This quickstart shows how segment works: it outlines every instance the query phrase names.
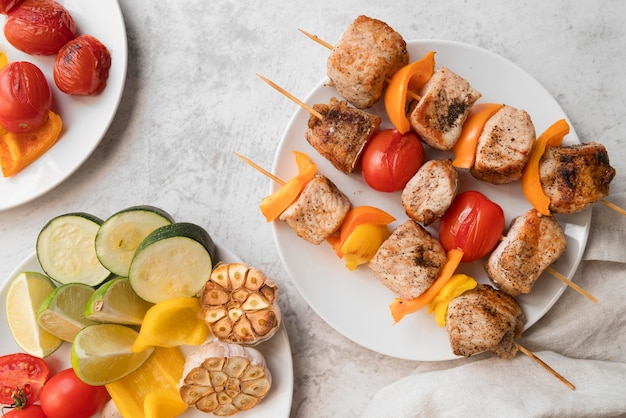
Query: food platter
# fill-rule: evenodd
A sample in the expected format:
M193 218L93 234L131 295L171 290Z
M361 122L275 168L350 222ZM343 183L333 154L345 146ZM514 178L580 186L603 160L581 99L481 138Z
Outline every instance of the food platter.
M29 61L37 65L45 74L53 93L53 108L62 118L64 126L61 138L51 149L24 170L9 178L0 177L0 211L20 205L40 196L55 187L72 174L89 156L100 142L110 125L120 102L125 82L127 67L127 41L124 20L117 0L103 0L96 2L84 0L59 0L72 15L77 25L77 34L89 33L99 39L109 50L112 60L107 86L102 93L93 97L73 97L58 91L52 78L53 56L31 56L16 50L6 41L4 34L0 35L0 50L4 52L10 61ZM4 26L5 16L0 16L0 25Z
M238 417L265 417L269 418L278 417L289 417L293 393L293 365L290 345L285 326L281 325L279 331L270 339L255 347L264 355L272 376L272 386L268 395L255 408L237 414ZM8 287L9 282L20 273L26 271L34 271L43 272L34 253L20 264L0 286L0 305L4 312ZM22 351L15 342L8 326L5 314L3 313L0 320L0 355L8 354ZM70 345L66 343L45 360L55 373L70 366L69 357ZM226 262L242 262L236 255L224 247L217 245L217 259ZM208 415L194 409L188 409L181 417L189 418L198 417L204 417ZM190 352L194 347L183 347L183 352Z
M275 240L283 264L298 290L314 311L333 328L359 345L385 355L409 360L432 361L456 359L450 347L446 330L437 326L433 318L423 310L411 315L394 325L389 306L395 295L375 279L365 265L350 272L326 242L316 246L301 239L283 222L275 221L272 226ZM440 40L419 40L406 42L412 62L433 49L437 67L445 66L468 80L473 87L482 93L481 102L504 103L527 111L531 117L538 135L558 119L568 119L564 112L548 91L532 77L514 63L490 51L466 44ZM281 179L288 179L298 174L292 150L306 152L318 166L318 171L331 179L350 199L354 206L371 205L384 210L396 217L396 221L389 226L393 229L408 219L400 202L400 192L390 193L377 192L367 186L358 170L349 176L338 171L308 144L304 137L309 115L306 110L299 108L292 117L279 144L272 169L274 174ZM556 216L567 237L567 250L553 266L555 270L571 279L578 266L586 245L591 217L591 209L579 213ZM519 182L498 186L476 180L465 169L459 172L459 193L466 190L479 190L503 208L507 228L512 219L531 208L522 193ZM532 293L518 298L527 317L526 329L537 322L553 305L565 290L566 284L544 272L535 285ZM307 104L326 103L333 96L340 98L334 88L325 84L327 80L322 80L304 100ZM484 260L462 264L456 271L473 276L479 283L490 283L483 267ZM382 129L392 127L386 116L383 104L381 100L370 111L383 117ZM451 158L453 154L431 150L425 146L427 159ZM572 128L564 141L564 145L581 142ZM437 237L438 221L427 229ZM273 183L269 192L276 191L279 186Z

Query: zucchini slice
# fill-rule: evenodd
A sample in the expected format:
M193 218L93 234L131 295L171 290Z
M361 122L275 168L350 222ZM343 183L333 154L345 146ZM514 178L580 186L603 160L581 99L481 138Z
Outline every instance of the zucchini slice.
M100 262L96 254L94 242L96 234L103 221L93 215L82 212L76 212L61 215L54 218L45 225L38 235L36 245L36 252L39 263L44 271L49 277L62 284L73 283L80 283L92 286L97 286L108 278L112 274Z
M129 207L114 214L104 221L97 233L95 239L95 245L96 253L102 265L112 272L123 277L127 277L129 272L130 264L137 248L146 236L157 228L173 223L173 219L168 213L158 208L146 205Z
M199 226L191 223L174 223L156 229L145 238L137 249L129 270L129 278L131 286L138 296L149 302L157 303L161 300L178 297L195 297L209 279L213 267L216 254L216 248L212 239L206 230Z

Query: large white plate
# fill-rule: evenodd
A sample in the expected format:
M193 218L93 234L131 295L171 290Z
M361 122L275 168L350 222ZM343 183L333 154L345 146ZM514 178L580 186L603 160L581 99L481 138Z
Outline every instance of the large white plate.
M293 392L293 367L290 344L285 327L282 324L280 330L269 340L262 343L255 347L264 355L272 376L272 386L269 394L252 410L239 413L237 417L263 417L267 418L282 417L289 417ZM34 271L43 272L37 260L36 255L32 254L16 268L0 287L0 305L3 311L0 321L0 355L8 354L22 351L15 342L9 329L4 311L6 303L6 296L9 282L20 273L26 271ZM55 352L45 359L54 372L70 367L69 355L70 345L66 343ZM237 262L241 261L236 255L223 247L218 245L217 259L226 262ZM203 418L208 415L194 409L190 409L180 417L193 418ZM185 352L191 351L193 347L184 347Z
M365 265L350 273L326 243L315 246L301 239L283 222L274 221L273 232L281 259L296 287L315 312L336 330L353 341L376 352L403 359L436 361L456 358L450 348L446 330L437 326L432 318L423 310L404 318L400 323L394 325L388 308L395 295L372 276ZM408 41L408 48L412 61L420 58L430 50L436 51L436 66L445 66L467 79L483 96L480 101L504 103L529 111L538 134L555 121L567 117L552 96L534 79L513 63L495 54L480 48L460 43L435 40ZM304 136L309 115L304 109L298 109L287 127L276 154L273 171L279 178L288 179L297 173L292 150L304 151L317 163L319 172L329 177L351 200L354 205L374 205L390 213L397 219L392 228L408 219L400 203L400 192L387 194L374 191L366 185L359 172L345 175L336 170L307 143ZM587 241L591 212L587 211L558 218L567 236L567 250L553 267L570 279L577 268ZM497 186L475 180L465 171L460 176L460 191L471 189L478 190L502 206L507 223L530 208L521 191L519 183ZM519 298L528 319L526 327L530 327L548 311L566 288L562 282L546 273L538 280L531 294ZM320 82L305 100L307 104L326 103L331 96L338 96L336 90ZM484 260L461 265L457 271L473 275L479 282L490 283L482 266ZM386 117L383 104L379 103L372 110L383 117L382 129L391 127ZM452 154L435 152L426 148L427 158L450 158ZM579 143L579 138L573 128L564 143ZM438 222L428 229L437 237ZM279 187L272 183L271 192Z
M75 97L62 93L56 88L52 75L54 57L33 56L22 53L11 46L6 40L3 33L0 37L0 50L6 53L10 61L29 61L37 65L46 75L53 94L53 109L61 116L64 126L61 138L55 145L36 161L14 176L9 178L0 177L0 210L11 208L27 202L40 196L58 185L75 171L91 154L105 134L116 112L122 95L127 69L127 41L124 21L118 2L114 0L59 0L72 15L77 26L77 34L91 34L100 40L110 51L112 63L106 88L96 97ZM1 16L0 26L4 27L5 17Z

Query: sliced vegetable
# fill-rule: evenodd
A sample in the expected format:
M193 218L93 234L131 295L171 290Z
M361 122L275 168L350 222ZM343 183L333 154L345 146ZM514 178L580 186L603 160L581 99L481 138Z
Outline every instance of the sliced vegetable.
M373 225L387 225L395 221L395 217L382 210L372 206L364 205L362 206L352 207L341 225L340 234L328 238L329 241L340 258L343 256L341 248L350 235L357 226L366 224Z
M440 274L430 287L418 297L411 299L395 298L392 302L390 306L391 313L395 323L399 322L405 315L413 313L425 306L437 295L453 275L456 269L460 263L464 253L459 249L453 249L447 252L448 260Z
M382 243L391 235L387 225L382 225L362 224L355 227L355 228L343 244L340 250L345 260L346 266L350 271L355 270L359 265L368 263L375 254Z
M472 289L477 286L477 282L471 277L464 274L455 274L450 279L443 287L439 293L428 303L428 308L427 312L430 314L434 312L435 320L437 324L441 327L445 325L446 321L447 308L450 301L464 293L466 291Z
M43 385L48 379L50 375L50 370L48 364L41 358L25 353L14 353L0 356L0 404L7 405L15 404L19 406L38 402Z
M119 277L110 280L99 286L87 302L84 310L84 314L87 319L103 322L132 325L141 325L143 319L147 311L153 304L142 299L133 290L127 277Z
M547 146L558 146L562 143L564 136L569 133L570 128L566 120L562 119L555 122L542 133L537 140L533 148L528 162L523 170L521 181L522 190L526 198L533 206L538 211L544 215L550 216L550 199L543 190L540 179L539 170L539 163L544 153Z
M8 64L8 59L5 53L1 51L0 52L0 70Z
M298 169L298 174L293 178L288 181L272 194L263 198L260 208L267 221L270 222L278 218L282 212L290 206L297 198L307 183L313 178L317 171L317 167L306 154L298 151L293 151Z
M477 143L485 124L503 105L495 103L480 103L472 106L466 120L463 125L461 133L459 138L452 149L454 153L455 157L453 161L453 165L458 168L464 168L468 169L472 167L475 157Z

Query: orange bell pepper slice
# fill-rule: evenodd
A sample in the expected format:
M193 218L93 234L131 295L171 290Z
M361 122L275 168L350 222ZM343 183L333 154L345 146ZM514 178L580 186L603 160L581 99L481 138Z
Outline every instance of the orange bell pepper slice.
M63 124L60 116L48 109L47 115L47 119L42 126L30 132L22 133L18 133L6 131L0 137L0 164L2 168L2 173L4 177L9 177L17 173L37 159L56 143L60 136Z
M429 288L423 294L411 299L399 298L395 298L392 302L390 306L391 313L395 323L399 322L405 315L413 313L425 306L432 300L433 300L451 278L460 263L463 256L463 250L456 248L447 252L448 260L437 278Z
M468 169L472 167L475 159L476 148L478 139L484 128L485 123L499 110L504 106L502 104L492 103L481 103L476 104L471 107L467 118L464 124L459 138L452 149L454 153L455 157L453 161L453 166L459 168L464 168Z
M387 225L395 221L395 217L382 210L372 206L363 205L351 208L342 224L339 235L332 236L328 238L329 243L330 243L340 259L343 255L341 249L344 244L357 226L365 224L374 225Z
M550 199L543 190L540 179L539 172L539 163L544 153L547 146L560 146L565 135L569 134L570 128L566 120L560 119L547 128L537 139L533 147L529 160L523 170L521 181L522 190L526 198L533 206L538 211L544 215L550 216Z
M307 154L297 151L293 151L298 169L298 174L283 185L276 191L270 195L263 198L260 208L267 221L270 222L278 218L282 212L288 208L297 198L308 182L315 176L317 169L315 163L311 161Z
M430 78L435 70L434 51L430 51L420 60L409 64L403 67L393 75L385 91L384 98L385 109L390 120L394 127L403 134L410 130L410 125L406 113L407 94L411 91L418 91Z

